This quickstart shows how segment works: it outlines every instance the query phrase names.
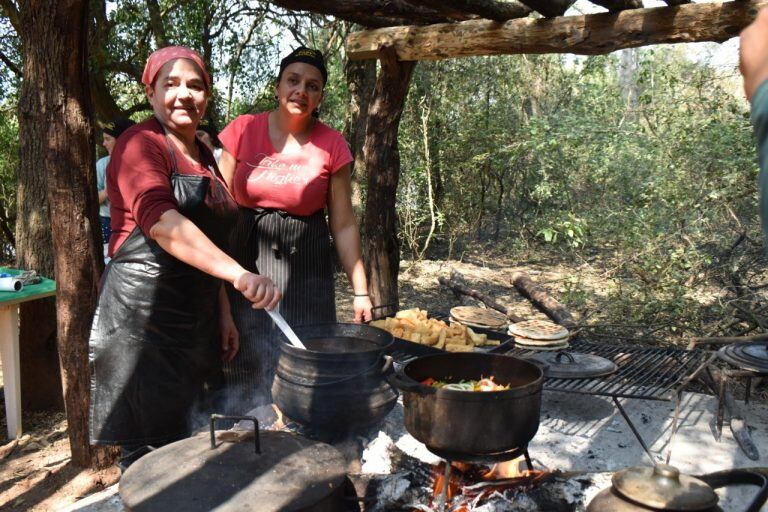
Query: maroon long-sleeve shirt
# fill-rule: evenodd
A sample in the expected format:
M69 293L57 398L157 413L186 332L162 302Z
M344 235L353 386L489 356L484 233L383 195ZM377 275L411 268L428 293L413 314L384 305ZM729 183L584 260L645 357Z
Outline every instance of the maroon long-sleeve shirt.
M111 206L111 223L112 233L109 243L109 257L113 256L137 225L147 236L150 229L165 211L177 209L178 205L174 196L170 180L173 166L166 138L159 123L154 117L128 129L119 137L111 156L107 172L107 193ZM192 164L175 145L174 149L179 174L211 176L211 171L200 165ZM198 142L203 161L215 166L214 160L207 147Z

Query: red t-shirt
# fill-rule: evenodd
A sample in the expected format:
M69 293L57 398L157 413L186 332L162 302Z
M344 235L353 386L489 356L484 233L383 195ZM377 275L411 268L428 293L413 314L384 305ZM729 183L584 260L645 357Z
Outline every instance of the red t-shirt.
M106 191L111 205L110 209L112 234L109 241L108 254L112 257L137 225L146 235L165 211L179 208L171 184L172 162L165 136L159 123L154 117L127 129L119 138L113 150L108 166ZM214 159L208 148L198 141L202 161L207 162L208 168L199 165L195 165L186 158L178 147L174 146L178 173L211 177L211 169L220 178ZM214 188L209 186L209 193Z
M326 206L330 176L354 159L341 133L318 121L314 124L308 142L302 146L300 151L293 153L279 153L273 146L269 137L268 122L268 112L255 115L243 115L235 119L220 133L219 138L226 150L236 158L237 162L234 178L234 196L238 204L246 207L278 209L299 216L309 216Z

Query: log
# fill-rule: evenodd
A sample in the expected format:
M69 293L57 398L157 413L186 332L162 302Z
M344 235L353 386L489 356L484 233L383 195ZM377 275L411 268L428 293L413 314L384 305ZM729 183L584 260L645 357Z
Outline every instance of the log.
M533 281L527 273L520 271L512 273L511 281L514 287L525 297L530 300L535 307L544 313L555 322L571 330L576 329L576 323L572 316L565 307L554 298L550 296L548 292Z
M442 276L438 277L438 282L442 285L447 287L460 294L472 297L480 301L490 308L503 313L509 319L514 322L519 322L524 319L515 315L511 308L503 306L478 290L472 289L461 283L453 276L454 272L460 276L462 275L454 271L449 279Z
M394 46L399 59L405 61L434 60L464 56L512 54L569 53L588 55L606 54L621 49L657 44L708 41L721 42L736 36L753 20L759 8L768 5L768 0L753 0L725 3L699 3L606 13L543 19L523 18L500 23L486 20L472 20L456 23L425 26L392 27L353 33L346 38L346 54L350 60L375 59L379 45L390 44Z

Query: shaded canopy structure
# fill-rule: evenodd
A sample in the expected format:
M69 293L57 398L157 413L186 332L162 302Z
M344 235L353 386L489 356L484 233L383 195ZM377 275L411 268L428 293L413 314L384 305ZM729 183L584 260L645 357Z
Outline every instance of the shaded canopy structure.
M365 264L374 305L398 307L397 277L400 259L395 201L400 169L397 136L399 123L414 66L417 61L481 55L568 53L588 55L605 54L621 49L658 44L712 41L721 42L736 36L752 21L761 7L768 6L768 0L736 0L714 3L695 3L690 0L665 0L666 6L646 8L641 0L590 0L593 4L605 8L608 12L571 16L563 16L576 0L270 0L276 6L331 16L361 25L364 29L350 34L345 43L348 64L346 68L347 80L352 97L352 117L346 131L356 157L356 166L365 168L367 191L363 224ZM378 77L373 59L380 61Z

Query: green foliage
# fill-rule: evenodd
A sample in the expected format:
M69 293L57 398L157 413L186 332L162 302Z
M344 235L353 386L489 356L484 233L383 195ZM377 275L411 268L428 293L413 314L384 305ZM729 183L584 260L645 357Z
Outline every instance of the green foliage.
M0 262L9 262L14 258L13 239L9 236L8 231L13 236L15 229L16 195L16 179L18 164L18 126L15 113L3 108L0 112Z
M533 56L477 58L418 64L400 131L403 171L398 202L408 241L406 247L418 246L418 236L424 237L428 227L424 154L418 107L427 99L434 105L430 119L433 167L440 169L445 194L439 207L444 219L437 233L444 246L468 248L488 240L514 258L523 249L540 253L553 252L567 258L597 258L615 283L608 292L608 316L629 320L670 322L681 326L696 324L705 312L696 290L740 232L733 219L738 219L753 240L761 240L756 221L756 159L748 113L736 75L686 58L684 46L636 50L636 66L623 74L619 55L593 57ZM571 283L567 296L579 298L579 286Z

